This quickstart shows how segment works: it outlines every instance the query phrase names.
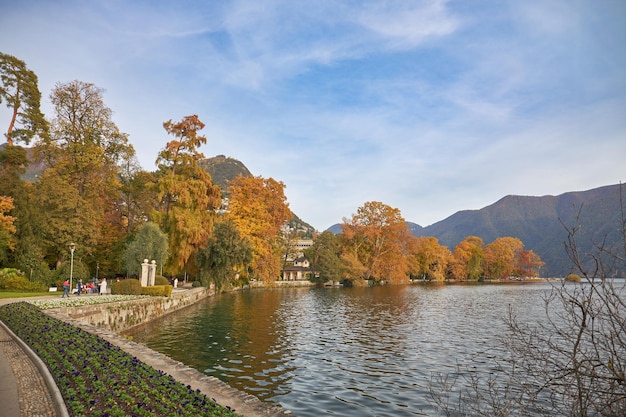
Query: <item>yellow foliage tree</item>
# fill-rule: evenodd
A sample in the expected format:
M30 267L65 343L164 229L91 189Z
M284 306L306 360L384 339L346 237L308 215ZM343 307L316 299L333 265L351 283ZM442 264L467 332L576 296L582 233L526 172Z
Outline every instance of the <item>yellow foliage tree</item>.
M12 249L14 248L14 241L12 237L16 230L16 228L14 224L15 218L7 214L9 212L14 208L13 198L6 196L0 196L0 247L3 249L7 248Z
M507 277L512 275L516 268L518 255L524 248L522 241L520 239L511 237L500 237L484 247L484 269L485 277L492 279L498 279Z
M453 278L461 281L468 280L477 280L481 278L483 273L483 262L484 258L483 241L480 237L474 236L468 236L455 247L450 264L450 272Z
M451 253L448 248L439 244L437 238L433 237L420 237L411 239L409 246L409 263L411 266L411 274L421 279L438 281L442 281L446 279L446 274L451 257Z
M391 283L408 282L408 266L406 254L407 244L411 237L408 227L399 210L379 202L368 202L357 210L350 220L345 219L342 225L344 245L344 250L350 253L352 257L357 259L362 267L364 272L361 278L366 280L373 279L379 281L387 281ZM347 255L345 259L351 259Z
M290 219L292 215L284 193L284 184L271 178L265 179L259 176L239 176L229 182L228 192L229 198L227 215L232 221L240 232L241 236L247 238L251 244L253 252L252 266L254 274L265 281L273 280L279 277L281 266L281 227Z

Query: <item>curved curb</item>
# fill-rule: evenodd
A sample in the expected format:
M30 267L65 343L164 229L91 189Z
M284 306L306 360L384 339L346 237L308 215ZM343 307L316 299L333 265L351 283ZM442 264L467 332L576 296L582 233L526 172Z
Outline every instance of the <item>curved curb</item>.
M49 370L38 355L1 320L0 324L9 335L30 358L42 376L45 384L48 389L53 401L55 412L58 417L69 417L69 414L62 396Z

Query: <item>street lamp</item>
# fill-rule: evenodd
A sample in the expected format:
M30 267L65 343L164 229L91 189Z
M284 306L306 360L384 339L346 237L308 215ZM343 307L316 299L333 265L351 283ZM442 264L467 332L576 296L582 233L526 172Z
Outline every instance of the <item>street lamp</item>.
M72 281L73 279L73 261L74 253L76 245L73 243L72 242L69 246L71 252L71 256L70 275L70 294L72 293L73 289Z

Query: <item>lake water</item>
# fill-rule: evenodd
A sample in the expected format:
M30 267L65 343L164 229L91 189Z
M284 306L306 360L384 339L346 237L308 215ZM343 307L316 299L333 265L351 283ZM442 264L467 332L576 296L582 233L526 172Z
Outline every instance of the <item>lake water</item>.
M367 288L301 288L266 290L249 290L216 296L150 323L133 333L134 340L266 401L276 403L300 417L326 415L349 416L410 416L435 414L429 400L429 386L434 375L454 372L457 366L470 366L482 373L492 372L501 352L498 338L505 334L504 320L510 304L524 322L545 318L543 296L552 289L549 283L491 285L391 286Z

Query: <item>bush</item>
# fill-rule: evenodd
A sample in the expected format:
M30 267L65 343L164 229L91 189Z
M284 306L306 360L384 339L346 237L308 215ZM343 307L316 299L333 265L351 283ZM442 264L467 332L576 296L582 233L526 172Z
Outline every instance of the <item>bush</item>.
M158 296L169 297L172 292L173 286L169 285L154 285L156 286L142 287L141 290L141 295Z
M193 281L192 283L192 287L196 288L197 287L202 287L202 283L199 281Z
M117 282L111 283L111 294L116 295L142 295L142 287L140 281L136 279L125 279Z
M582 282L582 280L580 276L576 274L572 273L565 277L565 281L568 282L574 282L578 283Z
M170 285L170 281L167 278L160 275L156 275L155 278L155 285Z
M31 282L25 278L22 272L13 268L7 268L0 270L0 289L11 290L35 292L40 291L44 291L47 289L44 284L36 282Z

